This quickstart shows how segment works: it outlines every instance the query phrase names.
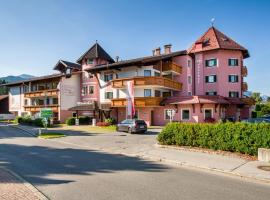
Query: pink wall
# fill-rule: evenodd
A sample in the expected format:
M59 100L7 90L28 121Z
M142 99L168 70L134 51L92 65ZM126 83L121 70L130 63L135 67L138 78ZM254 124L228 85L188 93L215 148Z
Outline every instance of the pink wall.
M222 96L229 97L229 91L238 91L241 96L241 84L242 80L241 75L241 68L243 60L242 54L240 51L226 50L216 50L214 51L209 51L201 53L195 55L196 62L195 60L196 66L196 95L204 95L208 91L217 91L217 94ZM218 67L205 67L205 60L211 59L216 57L218 61ZM217 75L217 83L205 83L205 75ZM239 66L231 67L233 66L228 66L228 58L237 58L239 61ZM229 83L228 79L228 75L238 75L239 79L239 83Z

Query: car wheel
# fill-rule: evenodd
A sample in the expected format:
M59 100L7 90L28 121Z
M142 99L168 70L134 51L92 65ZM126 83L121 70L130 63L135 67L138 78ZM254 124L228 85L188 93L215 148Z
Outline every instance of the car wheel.
M132 134L132 129L130 128L128 128L128 133Z

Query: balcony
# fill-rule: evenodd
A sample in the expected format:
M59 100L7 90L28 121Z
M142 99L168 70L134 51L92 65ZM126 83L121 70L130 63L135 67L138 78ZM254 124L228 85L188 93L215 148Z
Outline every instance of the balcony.
M28 92L25 93L24 96L26 98L44 97L47 96L47 97L54 96L58 96L58 94L59 90L57 89L52 89L48 90L43 90Z
M134 101L135 107L156 107L160 106L160 104L163 98L161 97L135 97ZM113 99L111 100L112 104L112 107L124 107L128 104L127 103L125 98L119 98L117 99Z
M158 87L170 89L175 90L181 90L182 88L182 83L177 82L167 78L161 77L156 77L153 76L149 77L135 77L119 79L112 80L111 83L113 88L125 88L126 86L126 82L129 81L133 81L135 87L142 86L158 86Z
M243 82L242 85L242 91L247 91L248 89L248 84L245 82Z
M48 106L42 105L34 105L24 106L25 110L26 111L35 112L39 112L41 108L46 108L44 107L49 108L51 108L53 112L58 112L58 109L59 105L57 104L54 104L50 105L46 105Z
M242 66L242 75L243 77L247 77L248 73L247 67L246 66Z
M177 64L173 62L169 62L167 63L163 63L162 68L162 73L165 74L169 73L180 74L182 73L182 67Z

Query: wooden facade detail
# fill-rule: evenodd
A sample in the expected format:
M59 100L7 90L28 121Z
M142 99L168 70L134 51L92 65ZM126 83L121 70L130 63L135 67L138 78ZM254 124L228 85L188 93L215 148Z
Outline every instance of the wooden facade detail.
M134 100L135 107L156 107L160 106L160 104L163 98L161 97L135 97ZM111 106L114 107L125 107L127 104L126 98L119 98L117 99L112 99L111 102L112 102Z
M111 84L113 88L122 88L126 87L126 81L133 81L135 87L138 86L157 86L166 88L174 90L181 90L182 88L182 83L177 82L167 78L151 76L152 77L134 77L130 78L116 79L111 81Z
M24 97L27 98L43 97L47 96L48 97L56 96L57 98L59 90L57 89L51 89L49 90L43 90L28 92L24 93Z
M242 89L243 91L247 91L248 89L248 84L245 82L243 82L242 85Z
M166 62L168 63L163 63L162 66L162 72L173 72L179 74L183 73L182 72L182 66L179 65L173 62Z
M51 108L53 112L58 112L58 109L59 105L57 104L54 104L50 105L46 105L48 106L42 105L34 105L24 106L25 110L26 111L35 112L39 112L41 108L46 108L44 107L49 108Z
M248 73L248 70L246 66L242 66L242 75L243 77L247 77Z

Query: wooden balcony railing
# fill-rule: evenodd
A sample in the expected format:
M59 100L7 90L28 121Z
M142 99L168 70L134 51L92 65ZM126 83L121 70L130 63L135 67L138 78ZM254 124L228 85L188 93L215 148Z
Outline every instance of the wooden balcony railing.
M161 97L135 97L134 101L135 107L156 107L160 106L160 104L163 98ZM111 99L112 105L112 107L125 107L127 104L127 102L125 98L120 98L116 99Z
M57 89L52 89L48 90L45 90L35 91L24 93L24 97L27 98L39 97L52 96L58 96L58 94L59 90Z
M163 63L162 68L162 72L173 72L179 74L183 73L182 72L182 67L179 65L173 62L169 62L167 63Z
M242 91L247 91L248 89L248 84L245 82L243 82L242 85Z
M133 77L129 78L117 79L111 81L113 89L114 88L122 88L126 87L126 82L129 81L133 81L135 87L138 86L156 86L164 88L166 88L174 90L181 90L182 88L182 83L177 82L167 78L161 77L156 76L158 77L151 76L153 77Z
M246 66L242 66L242 75L243 77L247 77L248 73L247 67Z
M38 112L39 112L41 108L45 108L45 105L30 105L28 106L24 106L25 110L25 111ZM53 104L51 105L47 105L46 108L50 108L54 111L52 112L58 112L58 109L59 105L57 104Z

